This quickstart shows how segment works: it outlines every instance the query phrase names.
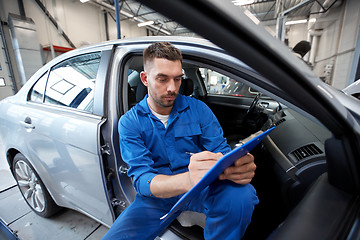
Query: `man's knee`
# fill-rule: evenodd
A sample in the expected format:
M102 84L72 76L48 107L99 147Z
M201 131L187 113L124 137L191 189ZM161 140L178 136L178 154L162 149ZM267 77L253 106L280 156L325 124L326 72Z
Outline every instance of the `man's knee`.
M235 220L236 219L243 220L247 219L251 220L252 213L256 204L258 204L258 199L256 195L256 191L251 184L243 185L239 185L232 182L225 183L227 184L221 183L217 184L212 194L213 198L211 202L211 206L208 206L209 214L215 216L224 215L230 217Z

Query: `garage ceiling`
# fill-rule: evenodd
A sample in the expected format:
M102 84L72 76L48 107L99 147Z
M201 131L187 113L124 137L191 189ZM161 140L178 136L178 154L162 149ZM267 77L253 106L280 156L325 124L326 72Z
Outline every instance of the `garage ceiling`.
M231 1L239 10L247 10L257 18L260 22L265 23L271 21L275 22L280 14L286 12L287 20L296 19L307 19L313 16L318 16L328 12L329 9L337 7L341 4L341 0L217 0L220 1ZM135 0L119 0L120 16L121 21L130 20L139 23L150 21L154 22L153 24L145 26L152 34L150 35L182 35L193 36L194 34L184 27L143 5ZM114 0L90 0L91 3L99 6L110 13L115 22L115 15Z

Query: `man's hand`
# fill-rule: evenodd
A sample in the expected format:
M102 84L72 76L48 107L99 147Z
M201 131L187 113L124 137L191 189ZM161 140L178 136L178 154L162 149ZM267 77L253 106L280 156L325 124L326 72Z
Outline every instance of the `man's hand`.
M168 198L182 194L188 191L199 182L202 177L210 170L223 155L222 153L214 153L205 151L193 155L190 159L189 170L190 171L174 175L164 175L160 174L155 176L152 180L150 185L150 189L153 195L160 198ZM220 180L230 180L238 184L245 184L250 183L255 174L256 166L254 162L254 157L250 154L248 154L235 161L233 165L225 170L219 177Z
M226 180L224 179L230 180L238 184L246 184L250 183L255 174L256 166L254 162L254 157L249 152L248 154L235 161L233 165L226 169L225 170L219 177L220 180Z
M234 182L238 184L246 184L250 183L255 174L256 166L254 162L254 156L248 153L248 154L235 161L233 165L227 168L219 177L220 180L229 180ZM191 187L197 184L204 175L216 164L217 160L224 155L221 153L214 153L205 151L193 155L190 159L189 170L189 174Z
M192 187L197 184L204 175L216 164L217 160L223 156L223 154L221 153L213 153L208 151L205 151L192 155L190 159L190 163L188 167L189 171L189 178L191 187Z
M250 183L255 174L256 166L254 162L254 156L248 153L248 154L235 161L233 165L229 167L219 176L219 180L229 180L234 182L238 184L246 184ZM222 153L213 153L208 151L204 151L199 153L192 155L190 159L189 170L189 176L190 188L197 184L201 179L216 163L223 155Z

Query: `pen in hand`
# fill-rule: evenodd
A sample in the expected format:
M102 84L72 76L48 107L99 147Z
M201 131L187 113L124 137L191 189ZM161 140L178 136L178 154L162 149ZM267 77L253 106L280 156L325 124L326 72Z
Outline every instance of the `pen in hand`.
M190 152L186 152L186 154L191 156L195 154L195 153Z

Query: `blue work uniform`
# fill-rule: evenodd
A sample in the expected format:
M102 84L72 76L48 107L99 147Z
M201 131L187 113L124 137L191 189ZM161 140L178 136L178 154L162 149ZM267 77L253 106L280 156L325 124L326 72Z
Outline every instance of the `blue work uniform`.
M151 111L146 101L147 96L138 104L120 118L118 127L120 139L120 147L123 160L129 165L128 175L132 178L137 194L133 203L122 212L103 239L153 239L164 230L166 226L160 225L160 218L167 213L182 195L170 198L155 198L150 191L150 183L157 174L172 175L188 171L190 157L186 152L196 153L203 151L220 152L225 154L231 150L224 137L222 129L214 114L204 103L194 98L178 95L171 112L166 127ZM182 210L201 212L207 216L204 232L205 239L241 239L250 221L254 207L258 202L255 190L251 184L241 185L228 181L222 181L218 180L205 189ZM174 219L181 213L174 214Z

